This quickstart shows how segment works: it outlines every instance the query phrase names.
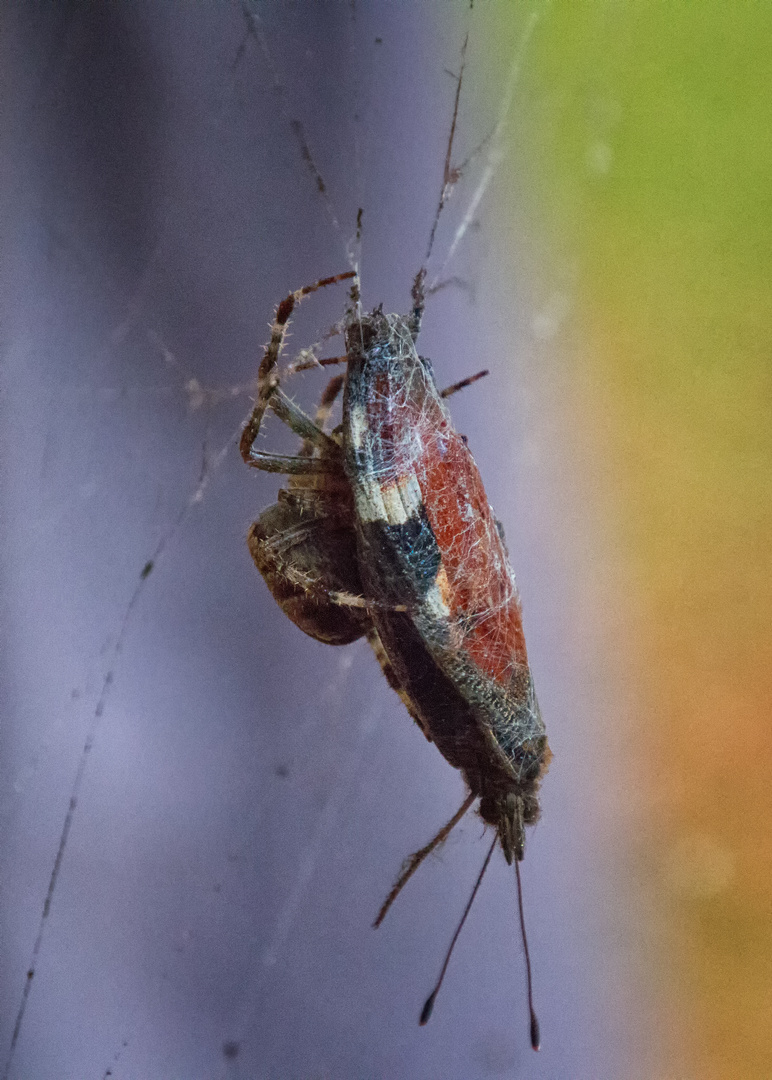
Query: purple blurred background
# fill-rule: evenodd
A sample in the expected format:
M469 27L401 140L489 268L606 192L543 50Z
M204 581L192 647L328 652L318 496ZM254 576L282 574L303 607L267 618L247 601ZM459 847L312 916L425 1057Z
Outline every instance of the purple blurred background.
M348 268L346 249L359 205L364 208L363 284L365 305L405 311L437 202L460 46L469 21L465 4L259 4L259 25L238 4L11 4L2 13L4 196L2 429L3 665L0 741L0 1076L8 1058L30 963L36 968L7 1076L16 1080L260 1078L473 1080L505 1076L608 1080L653 1075L641 916L646 894L629 875L624 791L636 782L624 758L623 628L594 610L611 573L602 525L586 518L578 465L560 454L562 368L527 273L539 240L524 221L517 281L501 269L495 186L449 271L467 281L432 298L420 344L445 384L488 365L492 375L452 401L457 424L469 437L507 536L523 597L529 649L556 759L543 787L544 820L529 835L523 882L544 1050L530 1051L513 874L497 854L460 942L429 1027L416 1021L486 850L473 814L412 881L377 934L369 926L404 857L427 841L464 798L462 782L412 724L363 642L336 650L308 640L280 614L252 565L244 540L249 523L275 496L277 481L243 468L234 443L274 306L290 289ZM485 88L503 82L517 39L483 54L485 9L474 12L456 161L491 128L500 103ZM341 287L307 300L293 327L292 348L313 343L341 315L345 294ZM437 266L475 187L473 168L441 221ZM340 225L334 228L290 128L300 120ZM77 800L47 919L40 920L72 793ZM310 403L323 381L309 376L296 391ZM508 161L496 181L512 190L516 163ZM272 446L292 445L275 425Z

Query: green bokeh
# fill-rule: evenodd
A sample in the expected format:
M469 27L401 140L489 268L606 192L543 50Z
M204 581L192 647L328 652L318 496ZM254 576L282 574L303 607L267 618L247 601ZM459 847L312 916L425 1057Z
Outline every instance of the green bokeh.
M573 0L550 5L541 18L527 66L520 131L536 212L551 229L553 242L580 257L582 286L630 301L638 294L642 311L656 314L672 337L686 343L679 358L661 354L658 374L666 375L679 361L736 364L738 349L747 363L769 363L769 275L772 268L772 3L717 0L702 2L621 3L616 0Z
M527 179L519 208L544 238L545 280L571 281L573 330L580 345L565 354L581 367L582 384L602 390L602 406L587 409L581 420L602 430L606 464L617 490L618 531L653 632L640 646L641 666L657 705L642 721L655 769L685 795L671 800L672 820L658 821L660 846L692 832L710 837L733 858L734 874L728 890L711 902L676 897L680 977L664 1007L691 1027L681 1033L693 1057L694 1076L751 1079L772 1077L772 1002L768 975L772 962L772 835L769 776L772 771L772 131L772 3L762 0L640 1L556 0L551 5L496 4L499 29L491 38L491 51L515 40L529 10L543 9L524 67L512 129L519 170Z

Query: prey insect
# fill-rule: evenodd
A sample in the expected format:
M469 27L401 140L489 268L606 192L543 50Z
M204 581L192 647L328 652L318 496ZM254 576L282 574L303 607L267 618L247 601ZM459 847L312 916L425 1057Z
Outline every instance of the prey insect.
M520 601L501 526L494 515L466 440L455 431L444 399L471 379L440 392L429 361L418 354L416 344L426 303L425 269L414 278L410 314L362 313L356 270L344 272L294 291L279 304L258 374L256 403L241 436L240 451L248 466L289 476L274 505L265 510L249 530L248 543L255 562L278 604L299 628L321 642L342 645L366 636L389 682L427 738L464 777L470 791L461 808L431 842L408 859L375 921L378 926L401 888L478 798L480 818L495 829L494 839L435 986L420 1016L427 1023L452 950L498 840L507 862L517 867L524 854L525 829L539 817L538 791L550 754L526 653ZM345 372L330 379L312 419L282 389L278 363L295 306L314 291L352 279L351 301L341 327L346 355L328 361L345 363ZM258 449L257 440L268 409L302 439L297 454L285 457ZM432 229L427 261L441 210L458 172L450 164L461 82L459 74L441 198ZM526 957L532 1046L540 1046L526 943ZM330 411L342 392L342 421L328 432ZM518 909L525 944L521 889Z

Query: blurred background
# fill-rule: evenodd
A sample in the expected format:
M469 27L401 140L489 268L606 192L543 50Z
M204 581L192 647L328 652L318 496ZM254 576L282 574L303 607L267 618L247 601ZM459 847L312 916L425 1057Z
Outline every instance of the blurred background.
M633 5L611 0L455 3L133 3L7 3L0 16L3 213L0 534L3 574L0 758L0 1075L4 1080L430 1078L542 1077L551 1080L751 1080L772 1075L772 890L770 883L772 424L769 320L772 12L764 5ZM275 305L290 289L346 269L358 208L363 208L363 302L404 312L437 206L462 43L470 33L453 162L470 157L440 224L429 277L456 281L431 298L419 346L445 384L486 366L492 374L451 401L505 528L522 595L529 651L555 758L543 786L543 819L530 833L522 875L543 1051L530 1051L512 871L494 858L426 1029L416 1021L485 853L481 823L472 814L408 886L377 934L369 926L404 857L431 837L463 800L463 783L416 730L362 642L337 650L308 640L281 615L252 565L243 537L280 483L242 466L235 445ZM288 354L319 340L344 311L341 287L310 297L297 314ZM297 381L297 399L310 407L323 382L312 374ZM265 444L290 451L293 439L273 424Z

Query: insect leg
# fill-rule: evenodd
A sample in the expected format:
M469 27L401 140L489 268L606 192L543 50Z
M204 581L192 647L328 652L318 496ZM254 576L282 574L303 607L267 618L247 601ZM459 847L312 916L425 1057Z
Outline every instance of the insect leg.
M415 276L411 292L413 303L413 308L411 314L407 320L409 329L414 342L415 342L420 331L421 323L425 307L425 290L426 268L422 267Z
M460 808L427 845L410 855L405 861L399 875L373 923L374 928L379 926L399 893L427 856L446 840L451 831L467 812L478 796L471 791Z
M292 374L321 367L334 365L347 362L348 356L343 356L319 358L314 356L312 359L298 359L289 366L288 371ZM299 354L300 358L308 355L308 349Z
M489 374L489 369L485 369L475 374L448 386L440 392L440 396L444 399L469 386Z

